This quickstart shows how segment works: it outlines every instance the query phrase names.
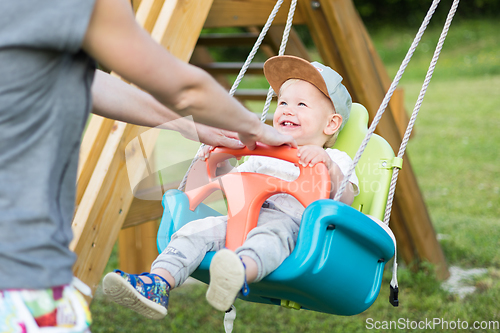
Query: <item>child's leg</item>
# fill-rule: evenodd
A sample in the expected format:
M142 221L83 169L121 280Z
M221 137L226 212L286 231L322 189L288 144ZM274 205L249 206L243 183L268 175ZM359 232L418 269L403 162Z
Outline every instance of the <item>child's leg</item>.
M258 266L255 260L248 256L241 256L241 260L243 263L245 267L245 271L247 283L251 283L255 281L258 275L259 269L258 271Z
M151 273L144 273L140 275L129 274L119 271L107 274L103 281L103 290L112 300L133 310L151 319L162 319L167 313L169 291L182 284L199 265L208 251L217 250L224 246L225 238L227 217L211 217L188 223L172 236L172 239L168 246L153 263Z
M171 274L165 269L160 268L156 269L152 269L150 273L154 275L158 275L164 279L168 282L170 286L175 286L175 280ZM146 276L141 276L139 277L143 282L148 283L152 283L152 279L150 277ZM172 290L175 287L171 287Z
M262 208L259 217L258 226L249 233L243 246L239 248L235 252L225 249L217 252L212 261L210 268L210 284L207 293L207 301L218 310L225 311L229 309L245 283L259 281L278 267L294 248L297 237L300 221L293 219L285 213L272 209Z
M247 267L247 282L258 282L277 268L291 253L295 246L300 225L300 220L293 218L279 210L263 208L260 213L258 226L250 231L244 244L235 251L240 256Z
M182 285L185 281L201 263L208 251L217 251L225 246L227 220L227 216L220 216L218 217L210 217L188 223L173 235L169 244L152 264L152 273L158 272L161 276L166 275L170 275L173 281L172 286L174 288Z

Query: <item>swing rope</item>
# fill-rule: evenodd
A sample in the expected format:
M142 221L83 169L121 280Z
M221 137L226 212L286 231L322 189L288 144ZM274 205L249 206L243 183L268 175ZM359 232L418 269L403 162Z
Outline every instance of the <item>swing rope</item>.
M460 0L454 0L451 8L449 12L437 45L423 84L406 130L398 153L398 158L403 158L411 133L419 111L436 65L453 18L456 12ZM396 185L400 169L398 167L394 167L388 197L384 219L384 223L388 226L390 218ZM397 251L395 250L391 283L390 283L392 290L398 290L397 271Z
M458 7L459 0L454 0L454 1L448 15L437 45L427 73L408 125L403 138L398 154L397 158L403 158L412 130L422 103L429 84L442 49L443 45L448 33L450 25ZM393 173L384 219L384 223L389 224L389 222L396 185L400 168L394 167Z
M278 0L274 7L258 37L253 47L241 69L230 90L228 95L233 96L237 89L250 65L265 37L284 0ZM296 7L297 0L292 0L289 11L278 55L284 55L285 50L288 40ZM198 155L205 144L201 144L197 152L183 178L178 188L179 190L184 191L188 176L193 166L199 158ZM260 121L265 122L272 98L273 94L272 88L270 87L267 94L265 106Z

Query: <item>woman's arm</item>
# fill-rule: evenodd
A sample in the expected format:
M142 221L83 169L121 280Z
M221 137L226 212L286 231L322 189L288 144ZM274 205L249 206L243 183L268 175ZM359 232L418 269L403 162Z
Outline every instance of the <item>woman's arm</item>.
M98 115L138 125L173 130L180 132L183 136L189 139L202 142L211 145L223 145L235 149L242 148L243 144L237 139L237 133L227 131L200 124L196 124L191 120L183 118L160 103L153 97L149 94L126 83L120 79L97 69L92 87L93 107L92 112Z
M196 67L180 61L152 39L135 21L132 10L126 1L120 0L96 0L95 7L82 45L84 50L104 66L111 69L128 81L148 92L169 109L182 116L193 116L194 121L219 128L238 132L241 141L253 150L256 140L273 145L289 144L295 147L295 141L289 136L281 135L271 127L262 124L256 115L246 109L235 99L229 96L223 87L218 84L209 74ZM161 119L155 119L157 126L163 123Z

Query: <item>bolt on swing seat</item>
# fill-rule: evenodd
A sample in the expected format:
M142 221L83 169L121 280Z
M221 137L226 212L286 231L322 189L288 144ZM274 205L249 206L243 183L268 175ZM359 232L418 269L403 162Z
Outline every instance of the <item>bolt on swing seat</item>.
M390 145L380 136L374 134L356 168L360 192L351 206L327 198L330 188L328 173L324 164L319 164L312 168L304 168L299 165L301 173L293 186L275 177L253 173L231 173L215 179L215 166L221 161L235 156L250 155L264 155L281 158L297 164L296 152L293 148L260 146L255 150L233 150L217 148L206 162L211 183L186 193L176 190L168 190L163 197L164 212L158 232L157 245L160 252L167 247L172 235L188 222L210 216L222 215L200 202L216 189L224 188L228 201L227 247L233 250L243 243L247 233L256 225L260 206L270 196L281 191L295 196L306 208L303 215L295 249L276 270L259 282L251 284L248 296L238 295L243 300L340 315L353 315L363 312L372 305L379 293L385 264L395 254L395 238L390 229L382 222L392 174L393 167L399 164ZM367 131L368 113L362 105L354 103L349 120L339 135L334 147L347 153L353 158ZM209 283L209 266L215 252L209 252L192 276L202 282ZM315 178L322 177L323 187L305 190L303 185ZM293 187L304 191L294 191Z

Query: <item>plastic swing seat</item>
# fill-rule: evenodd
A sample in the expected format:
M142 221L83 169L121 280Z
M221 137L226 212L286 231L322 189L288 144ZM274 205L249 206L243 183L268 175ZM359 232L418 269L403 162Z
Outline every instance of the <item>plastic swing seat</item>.
M328 185L311 194L287 192L286 188L281 188L283 192L293 194L306 208L302 220L295 249L287 259L273 272L258 283L250 284L249 296L238 295L243 300L309 310L339 315L354 315L362 312L371 306L379 294L385 263L393 257L395 250L395 238L390 229L380 221L383 217L393 168L397 162L392 149L382 137L373 135L356 169L360 190L351 207L342 203L327 199L329 191L329 182L325 181ZM275 187L283 187L283 181L270 176L252 173L230 173L205 185L203 190L196 189L186 193L176 190L169 190L164 194L162 204L165 209L158 233L157 243L160 253L167 247L172 235L184 225L193 220L221 214L201 203L200 191L210 193L223 186L228 200L228 231L226 247L233 249L242 244L248 232L257 221L260 206L272 193L253 193L254 199L248 196L244 182L233 177L251 175L257 177L248 179L249 188L260 187L261 182L272 180ZM353 104L349 120L341 132L334 147L347 153L353 158L367 131L368 113L361 104ZM259 147L255 151L241 150L220 150L226 154L211 153L212 164L207 163L208 173L215 177L214 165L224 159L245 154L272 155L272 151L281 150L279 157L293 162L297 161L295 150L285 147L267 149ZM235 204L227 190L235 183L243 183L244 191L240 187L235 196L240 198L244 192L245 202L250 201L250 210L232 208ZM214 252L209 252L192 276L202 282L209 283L209 268ZM301 181L300 177L310 177L327 174L325 165L320 164L313 168L301 168L301 174L295 182ZM283 153L283 149L288 150L291 154ZM308 169L311 175L303 175Z

